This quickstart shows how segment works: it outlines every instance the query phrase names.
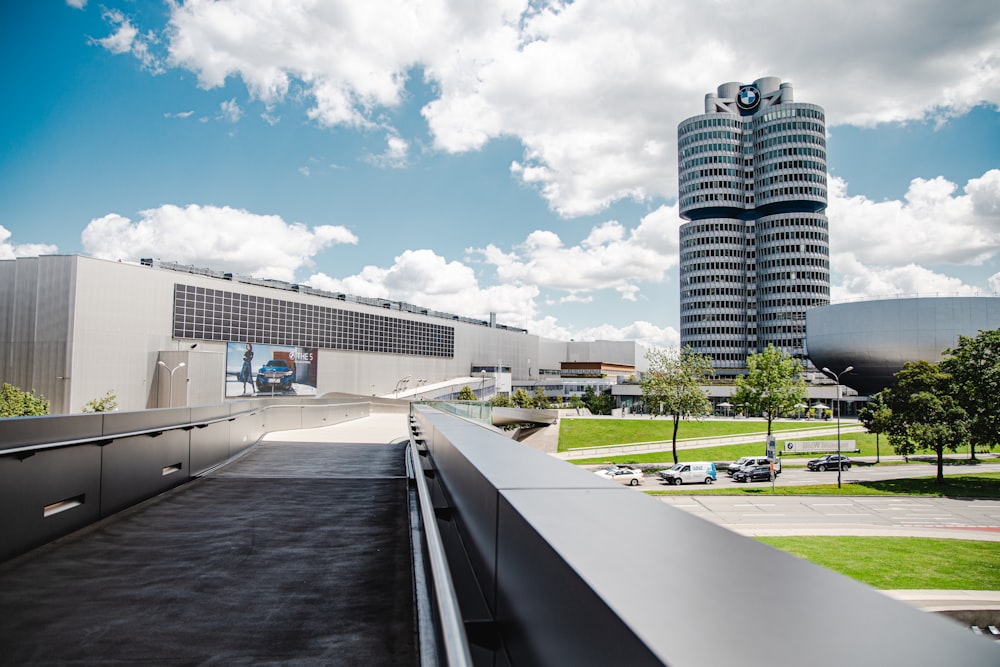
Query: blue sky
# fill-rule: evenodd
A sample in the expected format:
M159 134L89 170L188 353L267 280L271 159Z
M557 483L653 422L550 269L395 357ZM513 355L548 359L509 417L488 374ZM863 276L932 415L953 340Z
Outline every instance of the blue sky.
M5 98L0 136L0 258L58 252L132 261L146 256L409 302L479 318L497 311L499 321L559 339L628 338L663 347L678 344L676 170L676 123L702 111L703 96L723 83L775 75L794 84L796 100L819 103L828 111L832 287L834 300L897 294L994 294L1000 286L1000 7L991 2L886 1L873 8L855 3L677 3L580 0L574 3L515 0L477 3L458 11L442 0L183 2L49 0L0 8Z

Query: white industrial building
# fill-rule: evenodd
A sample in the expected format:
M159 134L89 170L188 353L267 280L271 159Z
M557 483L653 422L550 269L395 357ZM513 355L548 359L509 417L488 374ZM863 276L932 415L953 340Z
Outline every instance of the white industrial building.
M53 414L79 412L87 402L114 391L121 410L208 404L250 395L343 393L418 398L449 398L466 385L482 396L519 387L532 391L540 385L552 396L581 393L588 383L602 387L646 370L645 349L633 341L562 342L540 338L520 328L438 312L405 303L326 292L298 285L152 261L114 262L74 254L0 260L0 380L45 397ZM245 348L255 352L246 377L239 368ZM277 358L277 372L267 366Z

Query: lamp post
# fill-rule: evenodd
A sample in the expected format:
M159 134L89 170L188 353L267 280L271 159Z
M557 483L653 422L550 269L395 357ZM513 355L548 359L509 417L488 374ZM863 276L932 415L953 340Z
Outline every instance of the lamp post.
M168 407L172 407L172 385L173 375L175 371L187 365L185 362L180 362L177 366L173 368L169 368L162 360L158 361L158 365L169 371L169 376Z
M848 373L853 370L853 366L849 366L838 374L825 367L821 370L826 374L833 376L837 384L837 453L838 489L842 487L842 467L841 444L840 422L841 410L841 384L839 379L840 375Z
M480 400L484 400L485 390L485 382L486 372L484 368L481 372L481 385Z
M411 377L410 375L407 375L397 381L394 391L394 398L398 399L398 394L401 388L404 388L409 381Z

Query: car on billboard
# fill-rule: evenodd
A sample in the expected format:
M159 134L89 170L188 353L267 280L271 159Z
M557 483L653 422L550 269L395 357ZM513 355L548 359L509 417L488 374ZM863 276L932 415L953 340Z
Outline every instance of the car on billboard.
M291 391L293 387L293 377L294 373L285 360L277 359L271 359L261 367L256 376L256 385L259 393L284 391Z

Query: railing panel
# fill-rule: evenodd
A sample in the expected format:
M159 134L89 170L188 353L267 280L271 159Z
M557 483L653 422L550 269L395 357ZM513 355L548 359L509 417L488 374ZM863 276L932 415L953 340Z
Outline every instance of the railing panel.
M0 457L0 562L31 548L43 544L89 524L100 518L101 448L95 444L66 448L42 450L30 455L6 456Z

